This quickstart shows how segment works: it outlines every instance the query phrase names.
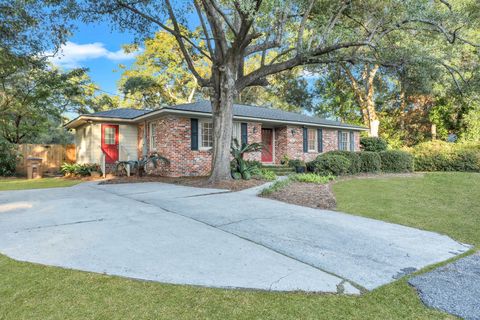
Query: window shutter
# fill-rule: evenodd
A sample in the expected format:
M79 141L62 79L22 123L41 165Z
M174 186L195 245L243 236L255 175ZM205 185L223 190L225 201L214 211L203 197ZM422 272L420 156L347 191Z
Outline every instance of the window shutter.
M246 123L241 123L241 144L248 144L248 124Z
M191 150L198 150L198 119L191 118Z
M304 153L308 152L308 130L307 128L303 128L303 151Z
M340 131L338 131L338 150L341 150L341 146L342 132Z
M317 130L317 142L318 152L321 153L323 152L323 129L319 128Z
M354 133L352 130L350 133L350 151L355 151L355 142Z

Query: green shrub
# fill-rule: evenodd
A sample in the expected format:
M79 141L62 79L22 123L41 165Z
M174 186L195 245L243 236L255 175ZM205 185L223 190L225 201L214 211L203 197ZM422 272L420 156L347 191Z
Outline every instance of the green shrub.
M382 171L381 170L381 158L378 152L363 151L357 153L359 156L361 164L360 168L360 172L370 173L374 173Z
M360 157L356 152L348 151L331 151L326 153L326 154L339 155L343 156L346 158L350 160L350 166L348 170L348 174L350 174L354 175L360 172L361 168L361 161Z
M315 161L314 168L314 173L322 175L335 175L335 176L348 174L351 163L349 159L342 155L330 153L326 153L317 157Z
M7 142L0 142L0 176L11 176L15 174L16 166L17 162L21 157L16 148L16 146Z
M263 145L260 143L254 143L248 144L244 143L240 144L237 139L234 139L231 146L231 154L233 159L230 165L231 169L231 174L234 179L240 179L249 180L253 176L259 174L259 170L258 161L252 162L248 161L244 159L244 155L247 153L259 151L263 150Z
M379 153L381 160L381 167L382 171L387 172L409 172L413 171L414 165L413 158L411 154L407 152L398 150L391 150L387 151L383 151Z
M480 171L480 152L473 150L461 150L453 157L452 166L455 171L476 172Z
M263 168L265 169L260 169L259 176L265 180L271 181L276 180L277 176L274 171L267 169Z
M433 141L420 144L411 149L415 160L415 170L420 171L480 171L480 144L468 144L450 143L442 141Z
M386 151L388 146L387 142L383 139L378 137L363 137L360 139L360 143L362 150L362 151L366 151L377 152Z
M305 162L299 159L293 159L288 161L288 166L291 167L295 168L298 167L303 167L305 166Z
M310 183L321 184L325 184L335 179L335 177L331 175L323 176L318 175L313 173L305 173L301 174L295 174L288 177L293 181Z
M285 179L281 180L278 180L268 187L262 190L260 194L262 196L266 196L271 194L284 188L291 183L291 180L289 179Z
M90 176L92 172L99 172L100 170L99 165L95 164L73 164L65 163L61 166L60 171L65 175L80 176L84 177L85 176Z

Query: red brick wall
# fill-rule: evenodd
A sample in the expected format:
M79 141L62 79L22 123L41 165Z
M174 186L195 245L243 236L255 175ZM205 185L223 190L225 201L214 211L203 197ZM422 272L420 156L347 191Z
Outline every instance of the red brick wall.
M275 128L275 156L274 160L275 164L280 164L283 157L286 155L288 156L287 148L288 144L288 131L286 126L284 127L279 127Z
M279 127L275 129L275 163L280 164L282 158L285 154L289 159L299 159L305 161L312 161L320 154L317 152L303 152L303 128L300 126L286 126L284 127ZM338 149L338 130L334 129L323 128L323 151L326 152L336 150ZM359 144L360 136L359 132L355 132L355 151L359 151Z
M170 160L170 165L162 165L158 168L154 170L152 168L152 173L161 175L174 177L183 176L206 176L211 172L212 150L191 150L191 119L186 117L180 117L172 115L168 115L155 120L156 126L156 152ZM248 143L261 142L261 123L248 123ZM246 159L260 161L261 157L261 152L254 152L246 155ZM149 140L148 125L147 130L147 145L149 145ZM140 151L143 148L139 147Z
M191 150L191 135L190 118L171 115L166 115L156 120L156 151L170 160L170 165L162 165L151 173L174 177L183 176L205 176L210 174L212 154L211 150ZM275 128L274 133L275 140L274 143L275 147L274 162L278 165L285 154L291 159L300 159L306 161L310 161L314 159L318 156L318 152L303 153L303 130L301 126L286 126ZM337 149L338 130L323 128L323 146L325 152ZM261 123L250 122L248 125L248 143L261 142ZM139 158L142 154L143 124L140 124L138 132L138 145ZM246 160L252 160L261 161L261 152L254 152L246 155ZM359 132L355 132L355 145L356 151L359 151ZM149 134L147 131L147 147L149 144ZM148 132L149 126L146 127Z
M248 143L261 143L261 130L262 126L260 123L256 123L250 122L247 126L248 139ZM245 154L244 157L246 160L250 160L261 161L261 151L257 151L259 152L253 152Z

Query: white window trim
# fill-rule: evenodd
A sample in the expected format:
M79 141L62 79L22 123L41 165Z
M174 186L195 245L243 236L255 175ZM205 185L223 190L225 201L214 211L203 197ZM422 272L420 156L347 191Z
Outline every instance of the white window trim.
M199 123L199 129L198 140L199 150L203 150L203 151L212 149L212 147L204 147L202 146L203 142L202 140L203 138L202 134L203 126L205 123L213 123L213 121L211 120L200 120ZM238 132L237 133L237 139L240 145L241 143L241 122L237 122L235 121L232 126L232 132L236 128ZM232 133L232 139L235 138L235 135ZM212 132L212 140L213 138L213 130Z
M203 125L206 123L213 123L213 121L211 120L200 120L199 122L198 141L199 150L205 151L208 150L212 149L212 147L203 147L203 132L202 134L203 129ZM212 131L212 144L213 142L213 129Z
M307 151L310 152L318 152L318 139L317 130L313 128L307 128ZM315 140L313 149L310 149L310 145L309 144L310 141L309 136L309 132L312 131L314 132Z
M153 126L156 126L156 123L154 122L150 122L149 125L149 151L156 151L156 142L154 137L152 133L153 133Z
M242 143L241 126L241 122L234 121L232 127L232 142L234 138L237 138L239 144L241 145ZM234 132L235 128L237 130L236 135Z
M341 148L338 150L343 151L351 151L350 148L350 133L347 131L340 131L341 135L346 134L346 139L345 143L346 145L345 149L341 149ZM341 145L343 143L340 143L340 147Z

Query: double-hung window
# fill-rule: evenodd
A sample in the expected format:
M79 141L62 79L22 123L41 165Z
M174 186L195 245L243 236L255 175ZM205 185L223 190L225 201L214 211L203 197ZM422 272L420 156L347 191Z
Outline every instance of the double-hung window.
M317 150L317 133L316 129L308 129L308 151L311 152L316 152Z
M213 145L213 124L210 120L200 121L200 127L199 144L201 149L210 149ZM241 135L241 123L234 121L232 131L232 141L236 138L239 144L243 143L242 142Z
M200 148L203 149L208 149L212 147L213 147L213 123L210 121L202 121L200 124Z
M236 122L233 123L232 134L232 140L233 142L235 138L237 140L239 145L243 144L242 143L241 130L241 123L237 122Z
M349 133L347 132L340 132L339 135L339 140L340 138L339 145L339 150L346 151L350 150L349 149Z
M149 125L149 150L151 151L155 151L156 149L156 131L157 127L155 122L150 122Z

